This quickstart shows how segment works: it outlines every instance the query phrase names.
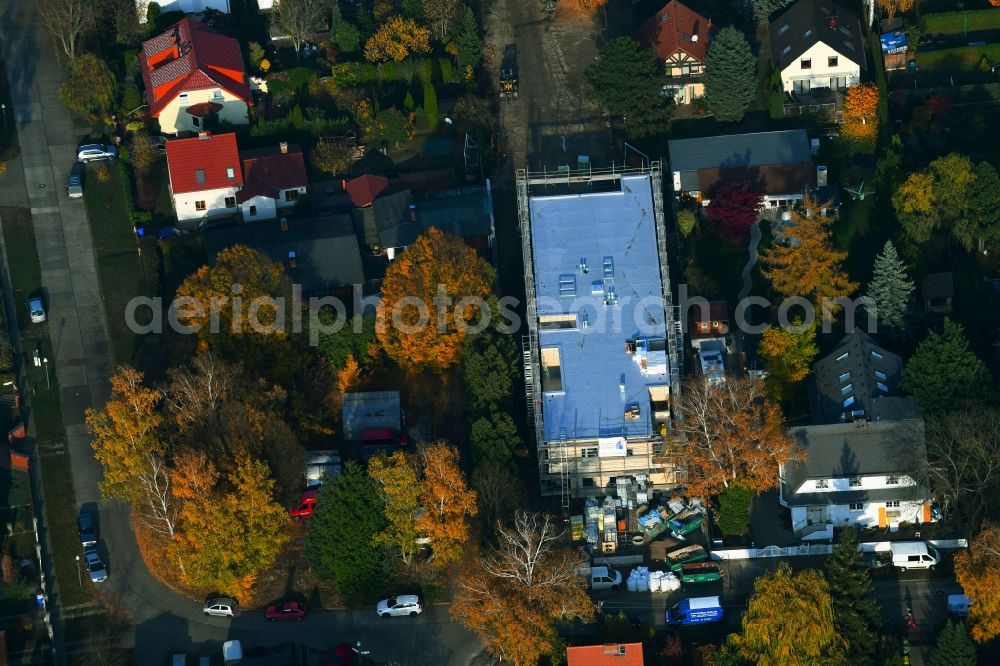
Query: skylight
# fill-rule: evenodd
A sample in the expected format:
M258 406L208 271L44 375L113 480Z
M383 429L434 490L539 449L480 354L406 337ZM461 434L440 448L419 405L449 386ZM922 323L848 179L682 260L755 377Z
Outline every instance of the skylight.
M803 34L803 38L807 38L811 36L812 32L813 32L811 28L809 29L807 29Z
M197 184L202 185L206 182L205 178L205 174L204 170L198 169L195 173L196 180Z
M778 32L779 36L785 32L790 28L790 23L786 22L780 26Z
M782 55L785 55L789 53L791 49L791 45L786 45L782 50Z

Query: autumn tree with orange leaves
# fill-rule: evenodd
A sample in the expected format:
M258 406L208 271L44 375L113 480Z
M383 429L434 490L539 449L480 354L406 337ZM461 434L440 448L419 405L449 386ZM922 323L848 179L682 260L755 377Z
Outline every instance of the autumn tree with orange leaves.
M377 63L390 62L400 62L414 55L428 53L430 49L430 31L426 28L419 25L412 19L397 16L393 16L381 24L373 35L369 38L364 47L364 55L368 61Z
M497 549L488 554L474 567L460 575L458 591L451 609L452 617L475 633L492 655L516 666L535 666L544 655L558 663L566 653L557 631L558 623L577 621L588 622L594 618L594 607L576 570L587 563L586 556L570 547L564 531L551 516L517 511L511 525L497 524Z
M841 127L841 135L860 148L870 150L875 147L878 131L878 87L874 84L856 84L849 87L845 95L843 107L843 123Z
M459 362L468 329L480 322L484 314L473 302L490 303L495 274L492 268L459 238L431 227L389 265L382 286L382 297L376 328L378 341L387 355L407 372L417 372L427 369L442 371Z
M92 445L96 459L103 465L104 477L98 486L104 499L116 499L129 502L142 524L168 539L173 537L177 521L177 508L171 493L170 476L166 461L168 447L158 431L163 419L158 411L162 396L161 392L144 386L142 373L128 366L120 366L110 381L112 389L110 398L102 410L88 409L85 415L86 426L93 437Z
M875 0L878 9L885 14L886 18L891 19L898 13L904 13L910 10L913 6L915 0ZM991 4L995 1L991 0ZM1000 0L996 0L999 4Z
M978 643L983 644L994 640L1000 633L1000 526L987 520L983 525L980 532L971 542L968 549L960 552L955 556L954 563L956 578L965 593L973 602L970 608L969 618L972 638Z
M807 195L802 202L806 212L791 211L791 218L785 225L782 233L787 238L786 242L776 242L766 251L761 254L762 273L771 283L776 292L786 297L800 296L811 300L818 316L825 299L834 300L848 296L857 290L858 283L851 281L841 265L848 253L835 250L832 238L832 227L835 217L822 214L822 204ZM837 311L838 307L831 307L831 311Z
M781 410L766 397L764 382L750 378L727 377L724 382L712 383L700 378L687 384L681 398L684 419L680 426L686 438L676 445L676 459L683 462L686 473L685 487L688 495L702 497L716 495L733 485L760 493L778 486L778 465L802 458L784 427Z
M424 510L416 524L416 529L420 534L429 538L434 555L432 562L438 568L461 559L470 535L469 519L478 513L475 491L469 489L458 463L459 455L457 448L442 442L437 442L424 447L420 453L423 475L420 487L420 504Z

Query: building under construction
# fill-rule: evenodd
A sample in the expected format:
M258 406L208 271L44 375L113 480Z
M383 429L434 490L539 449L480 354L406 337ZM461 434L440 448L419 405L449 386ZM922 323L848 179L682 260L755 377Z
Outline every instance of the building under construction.
M671 297L659 162L640 168L517 173L517 191L525 270L527 335L524 340L524 366L528 402L536 437L542 495L561 498L564 509L572 498L606 494L619 476L645 476L649 487L672 487L676 481L667 456L679 386L682 337L678 313Z

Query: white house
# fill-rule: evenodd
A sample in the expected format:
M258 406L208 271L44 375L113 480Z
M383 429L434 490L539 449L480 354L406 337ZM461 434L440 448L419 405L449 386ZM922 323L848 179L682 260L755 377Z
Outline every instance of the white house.
M790 433L806 457L804 461L782 464L779 470L781 504L791 509L792 529L803 539L832 539L833 528L849 526L897 529L903 523L932 523L931 498L926 472L927 463L923 420L918 416L912 398L880 397L872 400L874 420L800 427L792 429Z
M861 71L866 68L865 43L859 19L855 14L831 0L798 0L770 23L772 63L780 71L784 90L789 93L804 94L816 89L828 89L839 92L860 81Z
M206 219L210 217L236 214L238 210L237 198L244 183L235 133L213 135L204 131L198 137L166 141L166 152L170 190L176 215L179 221Z
M298 145L281 142L278 146L250 151L240 151L243 169L244 185L237 198L243 220L248 222L276 218L281 210L295 206L301 197L305 197L308 181L303 154Z
M139 54L140 69L144 80L150 115L158 119L162 133L171 134L212 130L221 120L236 125L249 125L248 106L253 100L238 41L213 31L203 23L185 18L154 38L145 41Z

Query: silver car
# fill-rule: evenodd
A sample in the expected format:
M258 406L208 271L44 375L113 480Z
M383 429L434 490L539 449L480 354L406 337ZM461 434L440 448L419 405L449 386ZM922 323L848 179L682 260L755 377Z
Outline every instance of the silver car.
M206 616L229 617L233 617L239 614L239 605L237 600L227 597L215 597L207 600L203 606L203 612Z
M104 160L109 160L118 157L118 148L112 145L100 144L87 144L79 147L77 157L80 162L86 163L91 161Z
M380 617L399 616L414 616L422 612L422 608L417 595L400 595L393 598L386 599L379 602L377 606L377 612Z
M84 551L84 556L90 579L93 583L99 583L107 580L108 574L104 564L96 550L92 548L89 548Z
M42 323L46 321L46 312L41 298L35 297L27 300L27 305L32 323Z

